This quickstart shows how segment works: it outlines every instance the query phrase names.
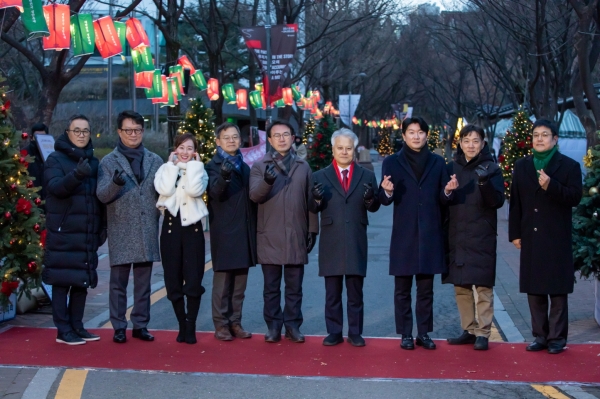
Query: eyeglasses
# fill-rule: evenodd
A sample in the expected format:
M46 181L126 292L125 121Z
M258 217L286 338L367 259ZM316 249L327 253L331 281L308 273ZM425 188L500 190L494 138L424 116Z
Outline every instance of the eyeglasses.
M291 133L287 132L286 132L282 134L277 133L272 135L273 138L278 139L282 138L282 137L286 139L291 137Z
M144 129L139 129L119 129L127 135L129 136L134 135L132 134L138 135L142 134Z
M531 136L535 139L537 139L541 138L545 139L551 136L553 134L546 132L539 134L534 134Z
M239 135L236 135L232 136L224 136L219 139L226 142L230 141L234 141L234 142L239 140L240 138L240 136Z
M86 129L81 130L79 129L75 129L73 130L66 130L77 136L81 136L86 137L90 135L91 134L90 130Z

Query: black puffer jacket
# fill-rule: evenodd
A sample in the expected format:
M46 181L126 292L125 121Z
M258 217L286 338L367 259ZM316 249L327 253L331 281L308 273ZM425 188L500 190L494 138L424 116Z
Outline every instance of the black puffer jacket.
M45 164L44 179L46 191L46 223L47 233L45 250L43 280L49 284L70 286L89 277L89 287L96 287L97 279L96 267L98 263L97 250L101 243L100 235L104 227L104 205L96 198L96 186L99 161L93 157L93 148L91 140L83 150L75 146L65 133L56 140L54 153L49 156ZM92 170L91 176L79 181L74 172L81 158L87 158Z
M493 287L495 282L496 264L497 220L497 209L504 204L504 184L501 171L493 159L486 143L484 148L477 157L467 162L461 150L457 156L457 160L452 162L448 166L449 175L456 174L459 185L449 203L449 273L443 277L443 282L458 285L473 285ZM486 167L490 176L488 181L482 186L478 186L478 177L474 169L480 164Z

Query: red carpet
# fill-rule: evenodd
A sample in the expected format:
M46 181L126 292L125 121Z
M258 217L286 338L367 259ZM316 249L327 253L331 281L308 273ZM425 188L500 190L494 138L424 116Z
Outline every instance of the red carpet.
M56 329L20 328L16 327L0 334L0 364L13 365L148 370L174 372L234 373L271 375L379 378L483 380L512 381L538 383L563 381L567 382L600 383L600 345L588 344L573 344L562 354L550 356L547 352L529 353L525 351L525 344L491 343L488 352L475 352L471 346L449 346L443 341L436 341L438 350L428 351L418 347L413 352L399 349L399 339L367 338L367 347L355 348L346 343L333 347L321 346L322 337L308 337L305 344L294 344L284 340L278 344L265 344L262 335L255 335L252 339L221 342L214 339L211 333L198 333L199 342L195 346L175 342L176 333L172 331L152 331L157 340L150 343L131 338L129 329L127 344L112 343L112 329L93 330L102 337L101 341L73 347L55 343Z

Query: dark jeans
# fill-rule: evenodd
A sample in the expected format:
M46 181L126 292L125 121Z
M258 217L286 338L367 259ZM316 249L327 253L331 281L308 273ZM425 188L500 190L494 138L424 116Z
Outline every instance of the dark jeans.
M59 333L63 334L73 330L83 328L83 319L87 293L87 288L79 287L60 286L54 285L52 288L52 303L53 321ZM67 306L67 296L70 300Z
M326 294L325 315L327 331L330 334L337 334L342 333L343 325L343 312L342 295L344 279L345 277L347 296L348 335L358 335L362 334L363 328L364 310L363 297L363 289L364 277L355 275L342 275L340 276L325 276L325 283Z
M412 335L413 327L413 316L411 303L412 299L411 294L413 277L416 279L417 296L416 301L416 313L417 329L419 336L427 333L433 331L433 289L434 275L428 275L422 274L414 276L396 276L395 281L394 301L395 311L396 333L404 335Z
M563 346L566 345L568 334L568 295L534 295L528 294L528 301L530 309L532 321L532 332L536 342L546 345L554 342Z
M269 330L274 330L281 331L283 324L287 329L292 328L299 328L303 322L303 318L301 308L303 295L302 290L302 284L304 272L304 265L277 265L263 264L262 267L264 279L264 289L263 293L264 301L264 308L263 312L265 321ZM282 313L281 304L281 284L282 274L285 282L285 305Z

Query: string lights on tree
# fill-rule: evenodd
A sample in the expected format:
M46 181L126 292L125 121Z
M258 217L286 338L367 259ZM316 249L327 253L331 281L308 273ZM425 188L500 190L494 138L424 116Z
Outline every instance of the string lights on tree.
M503 174L505 190L505 194L507 201L510 197L510 191L512 180L513 171L516 161L532 153L531 145L532 123L527 112L521 107L515 114L513 118L513 124L511 129L507 131L502 143L502 153L497 157Z
M216 151L214 114L212 109L205 107L200 97L190 101L190 107L185 116L180 126L181 133L189 132L195 135L198 142L198 154L200 155L201 161L205 164L211 160Z

